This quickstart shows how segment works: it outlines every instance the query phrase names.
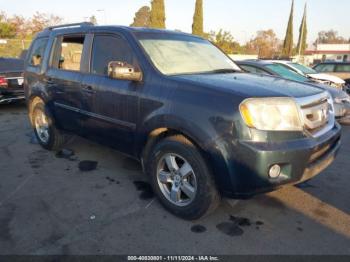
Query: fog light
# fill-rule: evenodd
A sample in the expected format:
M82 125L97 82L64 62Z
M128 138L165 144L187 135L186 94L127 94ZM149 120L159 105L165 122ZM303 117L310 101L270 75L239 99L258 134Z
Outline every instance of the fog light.
M281 168L280 166L276 164L277 165L274 165L270 168L269 173L270 178L278 178L280 176L281 172Z

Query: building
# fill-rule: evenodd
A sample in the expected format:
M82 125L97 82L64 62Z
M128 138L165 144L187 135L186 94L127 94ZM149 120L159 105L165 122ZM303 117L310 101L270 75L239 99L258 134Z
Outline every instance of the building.
M350 62L350 43L348 44L318 44L312 49L306 50L305 53L305 60L306 60L311 64L315 64L321 62L329 61L346 62Z

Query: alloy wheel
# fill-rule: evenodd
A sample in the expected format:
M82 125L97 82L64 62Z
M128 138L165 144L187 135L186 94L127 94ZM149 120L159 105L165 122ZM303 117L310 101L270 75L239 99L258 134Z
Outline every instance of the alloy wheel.
M181 207L188 206L194 199L196 195L197 191L197 181L196 176L192 167L184 158L176 154L172 153L168 153L163 156L160 160L158 164L157 173L157 178L158 184L163 194L171 203Z

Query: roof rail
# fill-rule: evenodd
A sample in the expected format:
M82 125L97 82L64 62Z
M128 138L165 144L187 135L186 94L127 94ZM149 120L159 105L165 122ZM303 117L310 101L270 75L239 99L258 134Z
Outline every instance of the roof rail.
M90 22L80 22L82 23L78 23L64 24L55 26L51 26L47 28L47 30L51 30L63 28L76 27L93 26L94 26L94 24Z

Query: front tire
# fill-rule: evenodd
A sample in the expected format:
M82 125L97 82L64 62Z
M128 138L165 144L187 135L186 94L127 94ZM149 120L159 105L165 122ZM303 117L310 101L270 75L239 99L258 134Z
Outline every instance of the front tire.
M63 134L55 127L54 122L51 116L45 107L44 103L38 102L34 107L31 118L34 131L36 137L40 145L44 148L48 150L54 150L52 151L59 150L63 146L66 141L66 136Z
M175 135L163 139L154 147L149 157L148 170L151 176L152 185L157 196L164 207L176 216L189 220L196 220L206 215L215 210L220 202L220 197L217 190L209 168L202 155L193 143L191 143L188 139L181 135Z

